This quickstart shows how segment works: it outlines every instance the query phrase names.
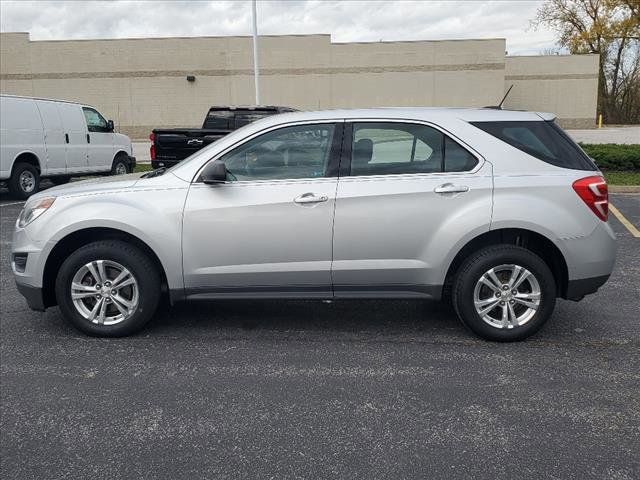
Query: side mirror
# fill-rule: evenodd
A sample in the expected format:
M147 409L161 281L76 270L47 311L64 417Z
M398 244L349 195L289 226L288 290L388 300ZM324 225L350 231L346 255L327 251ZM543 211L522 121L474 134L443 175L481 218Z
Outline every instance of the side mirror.
M202 179L205 184L217 184L224 183L227 179L227 171L225 163L221 161L215 161L211 162L206 166L201 175Z
M115 128L113 120L108 120L107 123L107 127L110 132L113 132Z

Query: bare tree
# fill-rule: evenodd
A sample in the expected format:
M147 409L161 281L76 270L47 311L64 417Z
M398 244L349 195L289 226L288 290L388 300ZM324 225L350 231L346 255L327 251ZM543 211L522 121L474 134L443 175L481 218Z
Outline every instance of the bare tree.
M640 123L640 44L640 0L545 0L533 22L534 26L545 25L555 30L558 35L558 45L565 47L573 54L595 53L600 55L599 74L598 108L607 123Z

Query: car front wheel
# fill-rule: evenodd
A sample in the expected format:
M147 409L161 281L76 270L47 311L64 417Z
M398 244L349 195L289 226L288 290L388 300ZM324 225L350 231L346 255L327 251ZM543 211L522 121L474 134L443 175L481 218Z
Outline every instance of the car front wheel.
M500 245L482 249L465 260L456 277L453 290L453 303L457 313L464 324L480 337L495 341L515 341L522 340L536 333L549 318L555 306L556 288L554 276L546 263L531 251L513 245Z
M89 335L114 337L128 335L139 331L152 317L157 307L160 297L160 276L154 264L144 252L132 245L118 240L104 240L85 245L72 253L62 265L59 271L56 283L56 297L63 316L75 327Z

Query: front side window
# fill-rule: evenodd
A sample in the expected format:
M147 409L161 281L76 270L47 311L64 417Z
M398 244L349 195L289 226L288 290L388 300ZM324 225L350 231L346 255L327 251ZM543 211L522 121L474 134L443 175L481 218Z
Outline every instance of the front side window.
M285 127L260 135L221 157L225 163L230 181L272 180L285 179L314 178L325 176L329 161L335 128L334 124L316 124Z
M83 111L89 132L108 132L109 130L107 122L101 114L95 110L91 108L83 107Z
M465 149L437 129L425 125L390 122L353 123L353 132L351 176L370 175L382 175L451 172L467 171L473 169L477 163L477 159Z
M554 122L540 121L504 121L482 122L471 122L474 126L520 150L543 161L559 167L582 170L596 170L595 166L589 159L561 129Z

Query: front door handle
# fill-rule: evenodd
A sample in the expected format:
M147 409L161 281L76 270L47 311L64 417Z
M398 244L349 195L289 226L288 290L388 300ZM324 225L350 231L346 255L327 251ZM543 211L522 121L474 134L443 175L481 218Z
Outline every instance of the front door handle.
M324 195L318 196L313 193L305 193L295 198L294 202L298 204L307 204L324 202L328 201L328 197Z
M454 193L463 193L469 191L469 186L464 186L456 185L449 183L445 183L435 188L433 192L441 194Z
M90 135L88 132L86 135L87 141L87 143L90 143Z

